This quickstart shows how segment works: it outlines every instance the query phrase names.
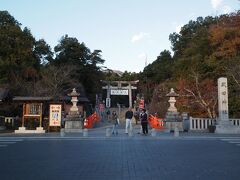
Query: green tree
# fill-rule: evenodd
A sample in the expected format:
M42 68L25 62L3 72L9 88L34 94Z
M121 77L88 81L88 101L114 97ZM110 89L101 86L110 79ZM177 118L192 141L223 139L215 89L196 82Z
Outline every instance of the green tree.
M165 50L163 51L162 51L155 61L144 68L143 72L139 74L139 81L140 79L139 85L140 93L143 94L146 101L148 103L151 101L155 87L160 83L161 83L169 79L171 79L172 75L172 71L173 59L172 59L170 51Z
M35 85L39 78L39 72L42 62L51 60L52 56L52 53L49 47L44 40L36 41L31 33L30 29L26 27L22 29L20 23L12 16L6 11L0 11L0 83L9 86L10 90L16 95L34 95L35 91Z
M101 50L94 50L92 54L90 50L84 43L79 43L79 42L76 38L68 37L68 35L64 35L61 40L59 44L54 48L56 55L55 61L51 62L57 66L60 66L68 64L68 65L75 66L76 70L76 73L72 75L73 80L74 79L83 85L88 96L91 100L94 100L95 96L96 93L99 92L100 86L100 80L103 79L103 74L99 65L103 64L105 60L102 59L101 54Z
M166 80L171 78L172 73L171 70L172 72L173 59L172 59L170 51L165 50L163 51L162 51L155 61L151 64L144 68L144 70L142 74L142 76L149 78L156 83L158 83Z
M51 51L51 47L46 43L44 39L39 39L41 40L35 41L35 42L33 51L34 55L38 62L39 63L43 65L45 65L50 62L53 61L53 52Z
M21 29L21 24L16 20L6 11L0 11L0 76L1 76L0 80L2 84L10 84L10 87L17 93L22 93L23 85L26 81L30 81L36 78L38 67L39 69L39 64L33 55L32 49L35 41L29 29L27 28Z

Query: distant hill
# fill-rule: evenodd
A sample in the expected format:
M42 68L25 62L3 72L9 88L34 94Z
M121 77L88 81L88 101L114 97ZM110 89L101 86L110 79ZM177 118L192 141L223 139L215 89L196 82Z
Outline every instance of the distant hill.
M120 78L123 74L123 72L119 70L118 70L106 69L108 70L103 70L103 73L113 73L119 76Z

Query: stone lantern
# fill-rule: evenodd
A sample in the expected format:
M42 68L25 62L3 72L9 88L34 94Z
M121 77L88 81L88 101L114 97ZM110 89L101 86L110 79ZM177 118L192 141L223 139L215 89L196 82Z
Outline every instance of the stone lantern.
M78 132L82 132L83 126L83 119L79 113L77 105L78 99L78 95L79 97L80 93L77 93L75 87L70 94L67 95L71 97L72 107L71 106L70 111L66 117L65 119L65 123L64 132L72 132L70 133Z
M80 93L77 93L75 88L73 88L72 92L67 95L71 97L71 101L73 104L71 108L70 109L69 115L70 114L79 114L77 105L78 99L78 95L79 97Z
M175 131L176 127L179 131L183 131L182 117L181 116L177 110L177 108L175 106L176 100L175 98L179 96L174 90L172 87L170 91L166 96L170 98L169 99L168 101L170 104L170 105L165 116L166 127L171 133L171 131Z
M173 88L171 88L170 93L169 93L165 96L169 97L169 101L168 102L170 103L170 107L168 108L168 112L177 112L177 108L175 106L176 101L175 97L176 97L180 96L176 93L175 92Z

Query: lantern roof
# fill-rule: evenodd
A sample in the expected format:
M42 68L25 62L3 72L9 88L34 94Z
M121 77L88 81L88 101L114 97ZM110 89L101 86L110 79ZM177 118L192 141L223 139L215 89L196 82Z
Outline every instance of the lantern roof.
M176 93L173 88L171 88L170 93L169 93L165 96L170 97L178 97L180 95Z
M68 94L68 96L75 97L80 95L81 94L76 92L76 88L73 88L72 92Z

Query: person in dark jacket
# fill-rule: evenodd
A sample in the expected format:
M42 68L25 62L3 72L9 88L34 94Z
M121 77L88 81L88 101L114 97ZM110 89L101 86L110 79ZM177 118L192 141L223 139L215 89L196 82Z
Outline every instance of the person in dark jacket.
M142 113L140 115L140 119L142 127L143 134L147 135L148 133L148 121L147 114L145 109L142 109Z
M131 122L133 117L133 113L132 108L129 108L127 112L125 114L126 124L125 133L128 134L128 127L131 131L132 129L132 122Z
M115 110L114 112L113 110L112 115L112 119L113 125L112 134L114 134L118 135L118 126L120 122L119 121L118 116Z

